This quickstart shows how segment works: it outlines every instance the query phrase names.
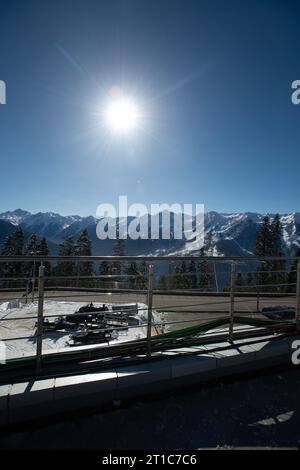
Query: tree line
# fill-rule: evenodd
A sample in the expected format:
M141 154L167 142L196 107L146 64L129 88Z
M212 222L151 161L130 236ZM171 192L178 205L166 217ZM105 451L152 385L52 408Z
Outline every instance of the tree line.
M47 281L47 285L86 287L126 287L144 289L146 285L147 273L147 264L143 262L133 262L125 264L116 261L112 262L104 261L99 264L91 261L83 261L63 260L51 265L48 261L44 261L45 275L51 278ZM50 253L48 242L46 237L39 238L36 234L31 234L26 242L23 229L19 226L14 233L6 237L0 254L7 257L16 256L42 256L47 257ZM4 288L24 286L24 282L16 278L27 278L38 277L39 263L18 261L14 262L8 260L0 265L0 286ZM92 245L87 228L83 229L78 238L70 236L65 238L59 246L58 256L64 257L77 256L92 256ZM113 255L120 256L125 256L125 240L116 240ZM121 277L126 274L126 279Z
M277 257L277 259L266 261L262 260L258 266L255 278L256 285L260 286L262 291L277 292L286 292L290 293L296 291L296 280L297 260L287 266L287 262L283 258L285 254L283 246L282 225L279 214L276 214L271 221L270 216L265 216L256 234L255 255L258 257ZM295 257L300 257L300 249L298 248L295 253Z
M268 261L261 260L255 270L238 272L235 279L235 285L241 291L257 291L259 286L260 291L281 292L295 292L297 262L288 267L283 257L284 253L282 239L282 225L278 213L272 219L268 216L264 217L256 233L255 248L254 253L258 258L271 257L276 257L280 259ZM89 261L82 262L70 260L61 260L52 265L48 262L44 263L46 276L55 276L61 278L54 283L62 286L95 287L117 287L145 289L147 284L147 263L134 261L126 263L104 261L99 264ZM205 240L205 245L194 260L184 260L179 263L169 263L169 269L168 274L160 274L155 285L160 289L189 289L216 290L217 284L216 265L202 258L212 255L213 245L213 233L209 230ZM1 252L1 256L48 256L50 252L47 237L40 238L35 234L31 234L26 241L23 230L19 226L14 233L6 237ZM20 283L13 278L38 276L38 263L28 262L14 262L6 261L0 265L0 277L5 279L1 281L1 287L19 287ZM92 245L87 228L84 228L77 239L71 236L67 237L59 246L59 256L92 256ZM113 255L122 256L126 254L126 241L117 239L115 244ZM229 290L229 283L222 290ZM300 248L295 255L300 257Z
M6 237L1 252L1 256L40 256L47 257L50 253L48 241L46 237L39 238L35 233L31 234L26 241L22 227L17 227L15 233ZM7 280L2 280L1 287L19 287L20 282L13 278L26 278L38 276L39 263L19 261L13 262L8 260L0 265L0 278L10 278ZM44 264L46 277L52 275L59 276L80 275L89 275L93 273L92 263L84 263L80 264L75 268L75 263L62 261L52 265L47 260ZM59 256L70 256L74 255L81 256L91 256L91 244L87 230L85 228L76 241L71 237L67 237L59 247Z
M254 253L258 258L271 257L277 257L277 260L263 261L259 262L257 267L241 272L237 272L235 278L235 285L238 290L242 292L255 292L259 290L262 292L295 292L297 261L288 266L283 258L284 254L282 234L282 226L279 213L272 218L265 216L257 230L255 244ZM158 283L159 288L164 289L170 288L212 290L217 289L217 277L216 266L211 262L200 259L204 256L211 256L213 253L213 232L209 231L205 238L205 246L199 251L199 258L188 262L184 261L176 265L169 274L160 276ZM230 272L228 271L226 284L223 290L227 292L230 288ZM295 254L296 257L300 257L300 247Z
M27 255L25 256L49 256L48 240L43 236L40 240L34 233L29 237L26 243L24 233L22 228L18 227L14 233L6 237L1 251L1 255L6 257ZM17 262L6 261L0 265L0 278L8 278L8 280L1 280L1 287L19 287L22 283L17 281L16 278L33 276L33 274L37 275L38 271L38 265L34 266L32 262L17 261ZM45 268L50 269L47 262ZM32 272L35 268L35 273Z

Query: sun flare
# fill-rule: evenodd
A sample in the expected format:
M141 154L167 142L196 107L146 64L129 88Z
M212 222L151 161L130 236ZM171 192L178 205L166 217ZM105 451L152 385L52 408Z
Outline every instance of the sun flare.
M110 103L105 113L106 123L114 132L121 133L126 133L132 130L137 126L139 118L139 113L135 103L128 99L117 99Z

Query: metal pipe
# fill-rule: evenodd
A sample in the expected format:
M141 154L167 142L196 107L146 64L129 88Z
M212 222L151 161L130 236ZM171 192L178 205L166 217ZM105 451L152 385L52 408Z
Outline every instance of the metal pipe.
M217 291L218 294L219 292L218 278L217 275L216 266L214 262L213 264L214 270L215 283Z
M76 261L80 262L103 261L127 261L134 260L138 262L143 261L167 261L169 262L174 261L195 260L199 260L217 262L228 262L235 261L239 262L244 261L282 261L289 260L287 261L300 260L300 257L286 256L263 257L249 256L242 257L238 256L199 256L195 255L179 256L124 256L34 256L27 256L23 255L21 256L0 256L0 262L8 262L31 261L35 260L40 263L47 261Z
M151 341L152 317L152 313L153 291L153 272L154 268L152 264L151 263L148 267L148 288L147 299L148 311L147 332L147 357L151 357Z
M44 297L44 266L42 262L39 268L38 289L38 308L37 327L37 331L36 335L37 339L36 346L36 367L38 373L41 369L42 355L42 351L43 329L43 319Z
M162 312L158 311L155 307L155 310L159 313L163 313L167 314L172 313L183 313L206 314L210 317L196 317L192 319L188 320L178 320L170 322L163 321L162 323L155 322L155 325L166 324L179 323L190 322L194 322L198 320L203 320L218 319L222 315L226 315L226 311L212 311L211 314L207 311L187 310L182 310L178 311L174 310L170 310ZM24 320L37 320L37 316L28 316L24 317L6 317L0 319L0 323L4 322ZM239 312L235 311L236 314L241 317L243 316L247 318L250 314L253 317L262 315L258 313L250 311L241 311ZM62 318L68 315L73 315L64 313L65 314L50 314L44 315L44 318ZM133 328L146 327L147 323L139 325L134 325ZM276 313L285 312L286 308L276 310ZM269 313L273 313L273 310L266 310L263 314ZM92 313L79 313L83 316L87 316ZM126 314L132 311L130 310L126 310ZM117 314L122 311L113 311ZM218 314L218 316L214 316L213 314ZM142 310L146 310L144 307ZM112 313L111 311L106 313ZM26 336L27 338L32 336ZM136 309L139 311L140 309Z
M32 286L32 302L34 302L35 286L35 272L36 266L36 262L34 259L33 264L33 269Z
M58 276L52 275L44 276L45 280L58 280L75 279L79 278L80 279L91 279L114 278L126 278L124 279L130 278L143 277L143 274L120 274L116 275L112 274L98 274L100 275L95 275L69 276ZM16 276L12 277L0 277L0 281L27 281L29 277L21 276ZM189 273L177 273L177 276L182 277L190 277L194 275ZM282 272L286 273L286 270L278 270L274 271L270 271L271 274L278 273L282 273ZM253 273L257 274L262 273L266 273L266 271L247 271L247 273ZM219 274L227 274L227 271L220 271ZM166 277L172 277L172 274L167 274ZM290 273L298 271L296 270L290 270ZM279 283L274 285L281 285L285 283ZM295 283L288 283L288 285L297 284ZM251 285L250 287L255 287L255 285ZM4 260L0 259L0 263ZM266 284L267 287L271 284ZM258 285L261 286L261 284Z
M29 284L27 281L26 286L25 301L26 305L28 302L28 298L29 288Z
M229 334L229 342L233 344L233 334L234 314L234 298L235 278L235 264L231 262L231 276L230 295L230 315Z

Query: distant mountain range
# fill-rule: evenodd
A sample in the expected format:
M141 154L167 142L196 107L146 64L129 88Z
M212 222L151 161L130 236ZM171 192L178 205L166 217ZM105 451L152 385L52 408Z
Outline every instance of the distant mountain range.
M52 255L58 254L59 245L68 235L77 238L83 229L87 227L92 243L94 255L107 255L112 254L115 243L114 239L102 241L97 238L96 231L97 219L91 216L83 217L76 215L64 216L51 212L41 212L34 214L21 209L9 211L0 214L0 245L2 245L6 236L14 232L17 226L22 227L27 238L33 233L41 237L47 237ZM208 211L205 215L205 236L206 244L210 249L210 253L217 256L248 256L253 254L257 229L264 215L257 213L237 213L227 214ZM194 242L186 242L182 240L176 240L172 237L168 240L163 240L160 233L159 240L127 240L126 245L126 251L128 255L148 255L193 254L197 252L198 248ZM293 255L300 244L300 213L282 214L281 219L283 230L283 244L285 252ZM170 213L172 221L175 214ZM271 218L275 214L269 214ZM114 223L118 223L117 219Z

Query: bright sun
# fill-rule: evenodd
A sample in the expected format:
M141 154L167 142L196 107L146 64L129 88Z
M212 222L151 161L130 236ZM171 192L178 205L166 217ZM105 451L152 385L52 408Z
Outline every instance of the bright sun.
M139 117L138 110L136 106L131 100L125 99L118 99L112 102L111 102L107 109L105 114L106 120L107 125L114 131L120 133L126 133L130 131L136 127L138 123Z

